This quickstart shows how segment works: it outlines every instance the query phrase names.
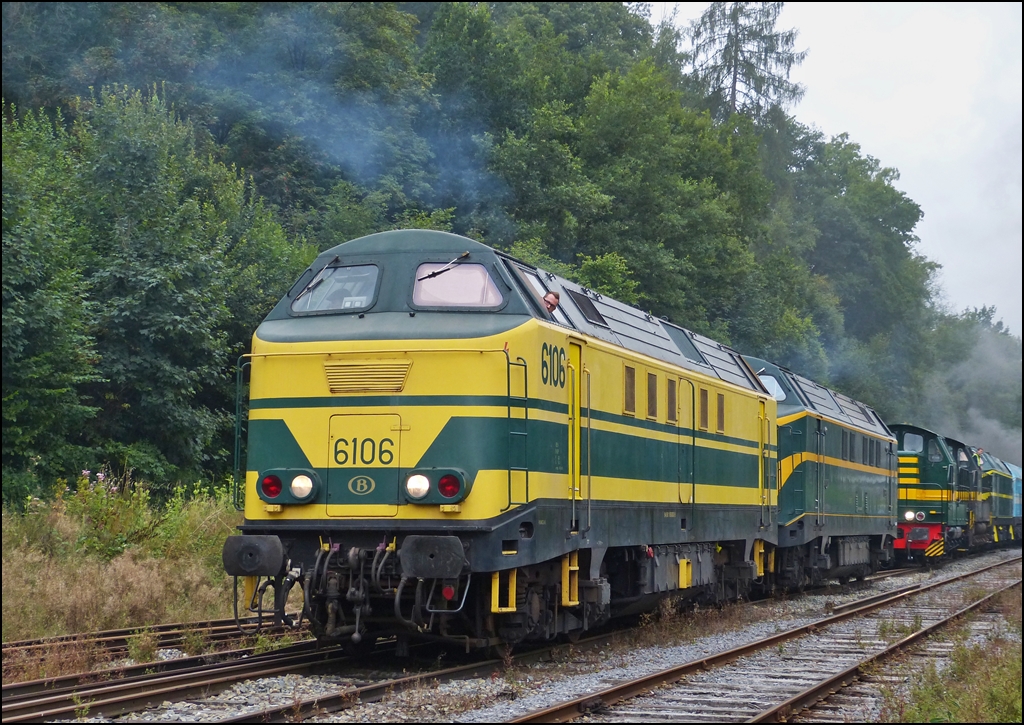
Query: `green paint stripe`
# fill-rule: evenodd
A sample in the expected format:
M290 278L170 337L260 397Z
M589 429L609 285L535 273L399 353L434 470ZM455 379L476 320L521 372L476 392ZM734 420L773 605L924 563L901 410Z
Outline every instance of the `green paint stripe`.
M505 396L413 396L396 395L392 396L349 396L343 397L273 398L256 399L250 400L250 409L294 409L317 408L381 407L461 407L474 406L487 407L491 406L508 407L510 400ZM529 398L529 408L564 414L568 412L568 405L542 399ZM520 407L519 401L512 399L513 407Z
M320 408L376 407L398 408L406 406L413 407L508 407L509 399L504 396L396 396L366 396L291 398L275 398L255 399L250 401L250 409L297 409ZM756 449L758 445L756 441L686 428L598 410L593 410L593 419L622 425L637 429L719 442ZM568 414L568 404L531 397L528 402L529 409ZM584 406L580 411L583 418L588 417L588 411ZM513 407L521 407L514 404L520 401L513 400ZM773 444L769 449L777 450Z

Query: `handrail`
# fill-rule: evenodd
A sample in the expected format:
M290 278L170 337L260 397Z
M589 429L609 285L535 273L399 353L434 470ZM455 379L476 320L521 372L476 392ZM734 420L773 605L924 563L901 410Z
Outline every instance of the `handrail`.
M528 365L526 360L518 355L514 363L507 351L503 350L506 357L506 389L508 432L507 455L507 503L502 512L509 510L514 503L512 488L512 478L514 470L523 470L525 481L524 503L529 503L529 474L528 441L529 414ZM521 367L523 371L523 397L512 395L511 371L513 367ZM524 428L523 432L513 431L512 404L514 399L521 400L523 412L523 424ZM513 441L516 436L523 437L523 448L524 466L519 467L513 466Z
M244 494L240 484L244 476L241 470L242 424L242 391L244 384L244 370L251 366L251 360L246 360L247 355L241 355L238 360L236 368L236 390L235 415L234 450L232 493L232 501L236 510L240 511L244 509Z
M569 361L566 365L570 374L568 420L571 444L569 451L570 474L569 479L571 504L571 517L570 524L572 532L578 530L576 507L577 487L577 479L579 475L579 459L578 452L579 448L578 433L576 429L576 369Z

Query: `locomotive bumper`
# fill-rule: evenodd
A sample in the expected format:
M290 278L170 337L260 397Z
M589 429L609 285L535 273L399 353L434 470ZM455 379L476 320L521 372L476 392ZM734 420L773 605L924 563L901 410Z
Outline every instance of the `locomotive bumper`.
M264 577L275 577L283 574L286 563L284 546L279 536L267 535L242 535L238 536L230 536L226 539L222 552L222 562L227 575L249 577L253 576Z
M406 537L399 552L402 576L420 579L453 579L459 577L467 563L462 542L457 536L447 536L410 535Z

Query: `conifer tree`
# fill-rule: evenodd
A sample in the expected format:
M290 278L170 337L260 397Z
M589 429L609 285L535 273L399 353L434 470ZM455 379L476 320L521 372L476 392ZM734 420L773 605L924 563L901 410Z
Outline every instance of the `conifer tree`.
M804 60L807 51L794 52L793 48L797 30L778 31L776 25L784 3L714 2L689 29L693 42L694 74L705 90L716 116L724 117L740 111L758 118L774 105L784 106L799 99L803 93L802 87L789 81L790 69Z

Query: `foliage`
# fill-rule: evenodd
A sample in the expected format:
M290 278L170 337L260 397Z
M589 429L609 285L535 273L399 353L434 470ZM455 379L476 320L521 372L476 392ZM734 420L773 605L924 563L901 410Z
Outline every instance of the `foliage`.
M224 466L231 396L229 367L248 346L247 336L313 254L288 242L268 210L236 172L202 153L192 125L177 119L158 94L112 89L70 106L76 118L69 131L32 113L19 120L13 107L4 122L4 466L24 470L36 455L53 474L107 462L123 470L134 469L160 484Z
M939 308L932 285L936 266L915 250L921 209L898 188L899 176L845 135L828 139L784 111L801 93L788 74L804 57L795 48L796 31L777 28L781 3L713 3L687 34L666 23L654 28L644 3L300 3L190 4L160 3L7 3L3 5L4 180L3 199L3 501L14 507L83 469L134 470L151 482L154 499L170 499L177 481L223 476L229 464L234 365L257 324L317 252L356 237L398 227L442 229L471 236L653 313L843 389L891 418L927 420L939 430L959 429L1007 457L1020 456L1020 340L1000 330L993 310L976 319Z
M883 705L881 722L1020 722L1022 714L1021 678L1022 674L1021 643L1019 637L1002 635L974 645L959 642L953 650L950 662L941 671L931 661L924 670L913 677L909 692L905 694L888 693ZM1019 618L1015 624L1019 632Z
M69 454L68 437L97 411L78 395L79 386L97 381L94 341L90 334L91 309L88 284L78 265L76 243L83 232L65 201L75 193L71 136L39 114L30 113L3 123L3 245L2 292L3 321L2 354L4 501L8 501L8 490L20 500L29 493L31 474L16 483L8 475L40 467L51 474Z

